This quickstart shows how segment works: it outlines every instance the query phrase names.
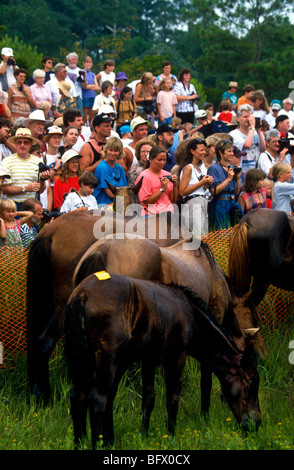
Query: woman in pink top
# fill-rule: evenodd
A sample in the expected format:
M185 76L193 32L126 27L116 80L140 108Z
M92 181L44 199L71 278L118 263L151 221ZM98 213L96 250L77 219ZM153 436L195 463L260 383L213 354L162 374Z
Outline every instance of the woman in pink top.
M38 69L33 72L33 78L35 82L34 84L30 86L31 93L33 97L38 106L43 100L49 102L51 106L52 104L52 98L50 90L44 85L45 79L45 73L42 69Z
M136 184L143 178L142 186L139 192L139 196L142 207L142 216L153 215L162 212L172 212L174 211L172 203L176 203L178 198L178 193L177 176L171 174L163 169L166 161L166 153L161 146L156 146L151 149L145 170L143 170L137 179Z

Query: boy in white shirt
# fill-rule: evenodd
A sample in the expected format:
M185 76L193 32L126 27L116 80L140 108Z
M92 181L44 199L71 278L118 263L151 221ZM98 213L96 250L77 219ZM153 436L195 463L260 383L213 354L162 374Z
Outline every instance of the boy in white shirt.
M79 177L79 185L80 187L78 191L70 192L67 196L62 206L60 211L64 213L77 210L90 210L98 208L96 198L92 195L94 190L98 186L98 181L92 172L86 171Z

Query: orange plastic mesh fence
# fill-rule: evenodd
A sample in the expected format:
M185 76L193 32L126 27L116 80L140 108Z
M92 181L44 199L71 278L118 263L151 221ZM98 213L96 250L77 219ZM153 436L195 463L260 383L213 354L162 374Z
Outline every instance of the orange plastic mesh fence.
M0 369L14 364L19 355L24 355L26 351L26 281L27 251L17 248L9 248L5 247L0 249L0 277L1 281L0 292ZM294 294L270 286L266 295L259 307L259 313L263 324L270 327L287 326L293 309L293 302ZM216 260L227 275L228 265L228 248L231 229L210 233L204 240L209 246Z

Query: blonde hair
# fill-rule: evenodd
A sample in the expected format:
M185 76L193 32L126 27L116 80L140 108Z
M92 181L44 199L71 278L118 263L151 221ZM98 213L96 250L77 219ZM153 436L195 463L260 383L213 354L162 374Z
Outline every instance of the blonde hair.
M120 139L114 136L109 138L103 148L102 157L102 159L106 159L107 155L107 149L112 149L119 150L120 152L119 157L118 155L117 160L119 160L123 158L125 154L124 152L123 145Z
M274 179L277 180L280 175L280 174L292 171L291 165L283 162L279 162L275 164L274 164L272 168L272 174Z
M2 199L0 205L0 217L2 218L5 210L6 211L8 210L11 211L16 211L17 209L16 203L11 199Z

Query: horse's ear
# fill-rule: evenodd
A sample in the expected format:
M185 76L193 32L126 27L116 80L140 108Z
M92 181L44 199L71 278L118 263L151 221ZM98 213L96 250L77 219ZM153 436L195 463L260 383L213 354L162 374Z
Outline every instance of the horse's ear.
M106 180L105 181L107 184L109 190L115 195L117 191L116 187L111 184Z
M144 176L142 176L138 183L134 186L133 191L135 195L138 195L138 193L141 188L143 181Z

